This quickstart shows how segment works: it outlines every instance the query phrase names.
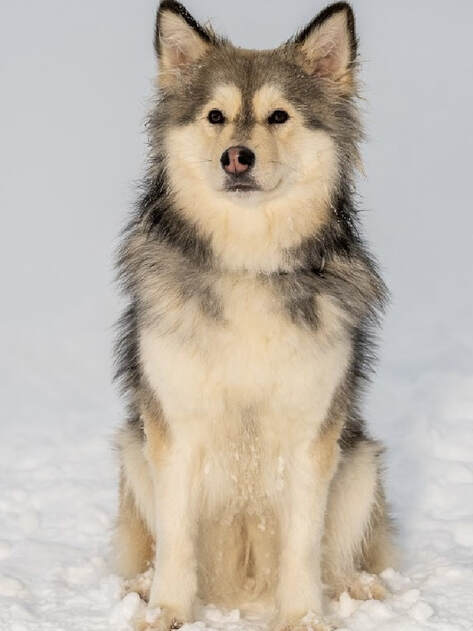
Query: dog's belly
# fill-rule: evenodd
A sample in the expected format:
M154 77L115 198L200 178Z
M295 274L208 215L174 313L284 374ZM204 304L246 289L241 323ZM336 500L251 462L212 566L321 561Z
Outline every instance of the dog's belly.
M243 506L262 507L264 497L279 495L284 481L284 467L295 447L313 440L325 418L334 393L346 369L351 351L343 315L328 296L318 298L319 325L314 329L293 322L283 308L281 299L256 279L223 280L216 288L224 306L222 321L211 321L196 304L187 304L185 309L167 311L159 326L142 330L140 344L141 356L146 377L159 399L172 434L184 444L196 446L202 455L202 484L209 507L220 505L231 497L236 512Z

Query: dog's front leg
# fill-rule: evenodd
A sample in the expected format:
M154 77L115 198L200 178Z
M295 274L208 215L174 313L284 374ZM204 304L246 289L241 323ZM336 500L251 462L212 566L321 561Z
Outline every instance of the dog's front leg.
M339 431L334 428L326 431L312 444L302 445L293 453L287 466L285 504L281 509L281 551L279 580L277 596L278 610L275 627L277 631L284 629L310 629L318 631L326 631L331 627L323 622L322 609L321 559L321 544L329 486L337 466L339 455L338 439Z
M147 456L152 472L154 490L156 529L156 546L155 571L149 599L149 625L145 627L148 631L167 631L171 628L177 628L192 619L192 612L197 589L197 573L194 543L197 522L198 494L198 483L196 479L196 450L174 437L169 440L164 449L156 451L153 441L153 431L147 427Z

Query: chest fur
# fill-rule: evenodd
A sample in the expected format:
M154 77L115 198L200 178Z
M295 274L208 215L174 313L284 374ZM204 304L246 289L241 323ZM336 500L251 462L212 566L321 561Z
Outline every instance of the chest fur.
M346 369L350 355L350 347L344 315L330 296L316 295L318 319L316 328L295 322L285 307L285 297L262 279L245 276L223 276L212 284L213 300L219 303L219 312L211 313L202 308L202 299L195 296L184 301L177 300L171 289L155 294L159 317L150 320L153 324L143 327L140 336L140 352L145 375L159 398L169 422L202 422L247 414L286 418L288 423L309 418L314 427L323 421L334 392Z

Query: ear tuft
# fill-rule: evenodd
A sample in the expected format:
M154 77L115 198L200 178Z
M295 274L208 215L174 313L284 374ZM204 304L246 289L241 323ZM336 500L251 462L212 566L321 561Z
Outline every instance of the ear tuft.
M343 84L352 83L352 73L357 54L357 42L355 30L355 20L353 12L349 4L345 2L337 2L323 10L311 23L298 34L291 44L295 47L297 60L307 73L316 76L324 77Z
M182 74L209 52L214 42L212 35L193 18L183 5L173 0L163 0L159 6L155 32L155 47L160 63L160 84L165 87L170 87L178 81Z

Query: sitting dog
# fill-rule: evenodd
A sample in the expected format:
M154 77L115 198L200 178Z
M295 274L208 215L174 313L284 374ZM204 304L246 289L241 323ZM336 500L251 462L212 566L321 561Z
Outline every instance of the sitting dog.
M322 610L322 583L333 597L346 590L355 598L382 598L386 590L375 575L393 563L392 529L381 481L380 444L369 437L359 410L360 397L372 364L372 335L385 301L386 289L360 235L354 200L354 178L362 135L357 108L357 44L353 12L344 1L325 8L306 28L278 49L261 51L239 49L199 23L177 2L165 0L158 9L155 44L160 66L159 97L149 119L150 161L138 209L126 232L118 264L129 305L121 321L117 368L128 396L129 416L118 437L121 466L120 501L115 546L118 571L129 580L152 566L155 572L147 599L156 616L143 625L147 630L167 631L193 619L198 601L244 609L260 603L273 609L272 629L330 629Z

